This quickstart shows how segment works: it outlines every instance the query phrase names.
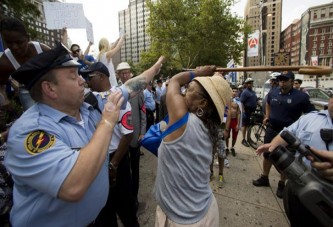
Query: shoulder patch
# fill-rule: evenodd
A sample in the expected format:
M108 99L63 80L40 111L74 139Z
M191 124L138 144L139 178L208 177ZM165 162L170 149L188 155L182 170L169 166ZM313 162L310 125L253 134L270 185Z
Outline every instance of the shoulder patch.
M28 153L32 155L34 155L42 152L53 146L55 142L55 137L54 135L50 135L43 131L39 130L37 131L32 132L26 137L25 142L25 147Z

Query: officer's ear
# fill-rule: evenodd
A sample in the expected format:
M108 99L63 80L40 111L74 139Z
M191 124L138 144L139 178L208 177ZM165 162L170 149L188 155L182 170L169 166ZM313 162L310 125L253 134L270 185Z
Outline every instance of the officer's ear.
M50 98L53 99L57 97L56 88L56 84L54 82L48 81L44 81L42 82L41 83L41 89L44 96L45 94L45 96Z

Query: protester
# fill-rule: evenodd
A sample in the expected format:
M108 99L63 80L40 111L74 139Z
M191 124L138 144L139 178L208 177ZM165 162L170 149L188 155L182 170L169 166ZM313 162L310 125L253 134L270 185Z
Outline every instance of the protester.
M138 197L140 173L140 142L144 135L146 131L146 118L144 102L144 95L142 91L137 95L129 100L132 108L133 137L131 141L129 146L129 150L131 166L132 190L133 195L136 203L136 210L138 210L140 203L140 207L144 207L145 202L143 201L139 203ZM126 62L121 62L117 67L117 73L123 85L125 83L132 77L131 66Z
M108 40L109 39L103 38L99 41L99 53L97 59L101 62L108 68L110 75L109 79L112 86L117 86L118 84L115 73L114 66L112 61L112 57L117 53L119 52L121 48L125 41L125 34L118 38L111 46L110 44Z
M323 110L319 112L314 112L301 116L298 120L288 127L286 129L300 139L302 143L311 146L314 153L323 158L323 162L312 161L311 166L309 161L303 158L303 163L309 168L317 168L317 173L328 180L333 181L333 133L331 133L331 141L325 141L321 136L320 130L325 129L329 129L333 131L333 98L330 98L328 106L328 110ZM285 190L286 192L284 196L284 204L287 215L290 221L291 226L321 226L320 222L302 203L299 199L296 194L295 188L292 187L290 180L288 180ZM257 150L257 154L270 154L267 152L272 152L279 145L287 146L287 142L283 140L281 136L277 135L270 143L260 146Z
M250 118L251 114L255 112L257 105L257 97L255 91L251 88L253 88L253 79L248 77L245 81L245 87L246 87L242 92L240 98L241 104L242 102L244 113L243 111L242 122L242 135L243 139L242 140L242 144L247 147L249 147L249 145L247 141L246 142L246 137L247 129L250 123Z
M133 127L132 120L131 106L128 101L125 109L120 110L118 122L115 126L114 131L109 148L109 159L111 168L109 168L109 176L110 188L107 202L95 221L94 226L117 226L117 214L124 226L139 226L136 214L135 203L131 188L132 186L131 181L130 164L128 152L129 144L132 138ZM109 71L103 63L99 62L93 64L86 70L81 71L87 79L87 83L96 96L96 97L100 104L98 109L103 109L104 104L107 102L108 96L112 93L111 86L109 79Z
M216 67L212 66L207 66L191 72L182 72L172 77L169 82L167 93L167 104L169 119L169 126L188 113L188 120L186 124L165 137L160 145L158 152L158 167L155 185L155 197L158 205L156 211L156 219L155 226L175 225L208 226L219 226L219 215L216 200L210 187L209 180L210 173L209 169L212 159L213 148L217 145L218 132L217 127L222 123L225 106L231 97L231 91L229 85L221 76L201 77L213 75ZM180 87L190 82L185 95L181 95Z
M264 139L264 143L270 143L275 136L285 127L287 127L297 120L303 113L308 113L315 110L314 106L310 103L308 95L293 88L294 74L290 71L288 72L284 72L277 77L279 84L279 88L271 90L268 94L267 97L265 116L263 123L267 125L266 132ZM270 186L268 177L272 164L265 154L264 156L263 163L263 172L259 179L253 181L253 186ZM280 198L282 198L286 179L282 173L281 178L278 184L278 188L276 194Z
M32 58L11 76L15 79L26 86L36 103L16 121L9 132L8 151L5 161L6 166L12 175L14 182L14 203L11 213L11 226L87 226L93 222L104 205L107 199L109 189L108 172L108 161L107 154L114 127L118 122L120 107L123 101L139 92L141 87L153 78L159 71L164 58L162 57L149 69L144 72L135 80L129 81L110 95L102 113L83 101L84 97L84 86L85 82L78 74L78 63L72 59L65 48L58 44L57 48L45 52Z
M9 103L6 93L6 85L9 81L14 88L14 89L18 90L20 100L23 110L27 110L34 102L31 98L28 91L27 91L22 84L18 84L15 80L9 79L11 74L17 70L20 66L22 64L32 57L42 52L51 49L45 45L38 42L29 41L30 38L28 33L24 26L23 22L15 18L8 17L1 20L0 25L0 32L4 43L7 47L4 52L4 53L0 58L0 78L1 94L4 98L4 105Z
M294 82L293 87L298 90L306 93L307 95L308 93L304 87L301 87L303 80L299 79L295 79Z
M80 63L79 70L84 69L86 69L95 62L96 62L95 58L91 55L89 55L90 49L93 44L94 43L90 42L89 43L84 53L82 51L79 45L77 44L73 44L69 47L67 40L68 40L68 33L66 28L64 28L63 31L62 42L64 45L70 49L72 58L76 61Z
M228 111L225 130L226 132L225 140L226 142L226 153L230 152L229 151L229 143L230 131L232 134L232 138L231 147L230 151L233 156L236 156L235 148L234 147L236 143L239 130L240 128L241 130L242 121L242 117L241 119L242 113L242 105L238 97L237 96L238 89L234 87L232 89L232 101L230 105L230 107Z

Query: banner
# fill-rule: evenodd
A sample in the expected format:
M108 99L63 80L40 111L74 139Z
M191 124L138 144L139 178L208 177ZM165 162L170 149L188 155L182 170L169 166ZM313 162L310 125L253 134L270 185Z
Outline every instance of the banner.
M226 77L226 80L230 82L236 82L237 80L237 73L235 72L229 72L228 75L228 77ZM233 59L231 60L227 63L227 68L235 68L235 63Z
M259 52L259 30L257 30L253 33L248 35L247 42L247 57L257 57Z
M312 56L311 58L311 62L312 66L318 66L318 56Z
M53 29L74 28L82 28L86 29L86 20L84 15L83 6L82 4L69 3L51 2L43 2L44 9L46 22L46 27L51 30Z

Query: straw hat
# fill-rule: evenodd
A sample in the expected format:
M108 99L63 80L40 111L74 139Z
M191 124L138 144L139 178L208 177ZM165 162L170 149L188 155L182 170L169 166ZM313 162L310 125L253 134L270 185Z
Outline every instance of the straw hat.
M193 79L195 80L201 84L209 95L213 102L218 112L220 119L220 123L222 123L224 117L225 107L228 103L228 102L231 98L232 91L228 83L223 77L219 76L214 76L210 77L197 77Z

